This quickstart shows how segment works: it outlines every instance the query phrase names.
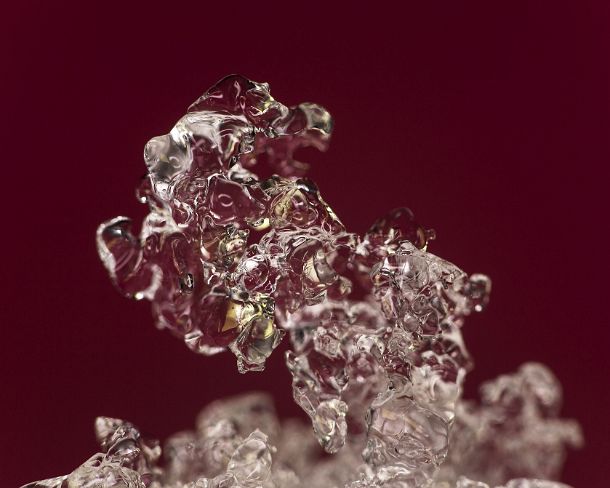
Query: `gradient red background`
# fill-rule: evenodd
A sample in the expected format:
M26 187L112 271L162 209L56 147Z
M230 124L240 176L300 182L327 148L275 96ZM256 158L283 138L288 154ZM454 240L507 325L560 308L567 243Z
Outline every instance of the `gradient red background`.
M495 284L490 309L469 321L464 332L477 369L468 377L467 394L473 396L480 381L514 369L523 361L537 359L549 365L563 382L565 393L564 415L581 420L586 438L586 449L569 455L563 480L581 488L608 486L608 466L608 206L610 11L607 2L437 2L429 9L417 2L402 2L400 11L385 2L348 3L343 6L307 2L288 7L270 3L146 3L28 2L2 7L1 51L2 162L1 319L0 485L8 487L70 471L96 450L91 423L100 414L127 418L159 438L192 425L199 407L216 398L256 388L274 392L281 415L297 415L281 353L272 356L266 374L238 375L231 354L207 358L191 354L180 342L154 329L147 304L125 301L113 289L96 255L93 236L99 222L122 213L139 221L146 211L132 195L143 169L142 148L149 137L166 132L196 97L223 75L236 72L271 84L273 96L288 105L309 100L324 104L335 117L336 130L328 153L306 152L323 195L350 228L363 232L377 216L396 206L407 205L440 236L430 249L470 272L486 272Z

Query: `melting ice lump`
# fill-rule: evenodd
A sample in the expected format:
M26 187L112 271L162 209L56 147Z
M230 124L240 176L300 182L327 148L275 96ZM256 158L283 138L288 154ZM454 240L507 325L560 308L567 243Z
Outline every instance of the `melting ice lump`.
M310 418L317 443L332 457L323 457L298 422L279 424L269 398L257 393L213 403L201 414L196 431L179 433L165 443L163 464L159 444L145 441L130 423L100 417L95 426L102 450L70 475L29 485L39 487L227 487L478 488L503 485L507 488L561 488L558 483L535 480L540 477L557 478L567 447L581 443L577 424L557 418L561 396L557 381L545 367L533 363L483 386L481 406L461 400L462 382L472 365L460 331L468 314L484 310L492 286L487 276L470 275L426 250L435 233L421 226L408 208L395 209L375 222L363 236L349 232L320 194L317 185L305 177L307 165L295 159L295 150L306 145L326 150L333 124L327 110L309 102L290 108L271 98L268 85L229 75L199 98L168 134L150 139L143 154L148 172L138 190L138 198L150 208L138 235L133 234L129 218L118 217L101 224L96 235L99 254L115 286L127 297L150 300L156 324L182 339L191 350L207 355L229 350L236 356L239 372L263 371L266 360L285 336L291 344L285 360L292 377L292 397ZM254 170L265 163L274 175L260 179Z

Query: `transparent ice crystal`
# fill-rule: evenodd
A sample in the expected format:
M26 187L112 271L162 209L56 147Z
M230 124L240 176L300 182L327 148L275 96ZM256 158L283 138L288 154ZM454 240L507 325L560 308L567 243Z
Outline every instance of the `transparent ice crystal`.
M268 85L229 75L200 97L167 135L155 137L146 144L144 155L148 172L138 190L138 198L150 208L138 236L132 235L130 219L121 216L101 224L97 233L98 252L115 286L129 298L150 300L156 325L181 338L190 349L206 356L229 350L236 356L239 372L263 371L266 360L286 334L291 345L286 357L295 401L311 419L313 431L296 420L280 422L268 395L254 393L214 402L201 412L195 430L174 435L163 444L144 439L132 424L100 416L95 424L100 451L69 475L33 483L28 487L296 488L300 487L393 488L560 488L566 485L536 478L558 478L567 447L582 443L578 424L557 418L561 401L561 388L549 369L534 363L483 385L481 405L461 400L462 384L471 363L460 332L467 315L484 310L492 286L487 276L470 275L426 250L435 233L419 225L408 208L397 209L375 222L363 237L347 231L312 181L304 177L308 165L294 159L295 150L306 145L326 150L333 123L326 109L308 102L289 108L271 98ZM257 164L268 164L274 176L262 179L253 172Z

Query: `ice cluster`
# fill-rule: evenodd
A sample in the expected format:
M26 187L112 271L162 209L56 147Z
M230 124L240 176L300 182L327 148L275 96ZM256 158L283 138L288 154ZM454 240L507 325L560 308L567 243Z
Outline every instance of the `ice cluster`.
M117 289L130 298L151 300L155 324L181 338L190 349L208 356L228 349L236 356L239 372L258 371L286 334L291 345L286 357L295 401L311 419L313 430L296 421L279 423L270 398L259 393L218 401L202 411L195 431L175 434L164 445L143 439L137 429L127 422L103 417L96 420L96 434L102 450L69 475L28 485L32 487L318 488L482 488L501 485L507 488L558 488L566 485L534 478L558 478L567 446L578 446L582 440L577 423L557 418L561 400L560 384L544 366L529 362L516 373L484 384L481 405L461 400L462 383L471 365L460 331L466 316L485 308L491 287L488 277L468 274L426 250L435 233L420 226L407 208L396 209L374 223L364 237L348 232L305 173L308 165L294 159L295 150L306 145L326 149L333 123L325 108L306 102L290 109L271 98L268 85L232 75L220 81L195 102L169 133L147 142L144 155L148 172L138 190L138 198L150 208L138 237L132 234L130 219L120 216L101 225L96 236L99 253ZM273 176L262 179L253 172L256 165L267 165Z

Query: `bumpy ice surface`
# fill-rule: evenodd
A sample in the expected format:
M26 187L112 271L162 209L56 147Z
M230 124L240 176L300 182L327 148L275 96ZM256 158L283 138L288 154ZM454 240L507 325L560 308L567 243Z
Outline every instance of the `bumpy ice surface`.
M151 300L156 326L170 331L194 351L208 356L228 349L236 356L239 372L258 371L286 334L291 345L285 361L292 375L293 398L311 419L314 436L299 421L278 422L270 398L258 393L212 403L200 414L195 431L176 434L165 443L162 458L159 442L144 440L133 425L117 419L97 418L95 431L102 450L69 475L28 485L39 487L169 487L208 488L388 487L479 488L502 485L508 488L558 488L566 485L533 479L558 477L567 446L577 446L582 441L577 423L557 418L562 396L558 382L544 366L532 363L482 386L481 405L460 400L462 383L471 365L460 331L466 316L484 309L492 286L485 275L467 275L454 265L426 251L434 233L420 226L409 209L397 209L375 222L364 237L348 232L305 173L308 165L294 159L295 150L306 145L326 150L333 125L326 109L306 102L290 109L271 98L268 86L230 75L197 100L168 134L151 139L144 150L148 173L137 193L150 210L137 237L132 234L130 219L120 216L101 225L96 236L99 253L117 289L130 298ZM261 180L253 171L257 165L268 164L275 176ZM321 457L321 449L334 456Z

